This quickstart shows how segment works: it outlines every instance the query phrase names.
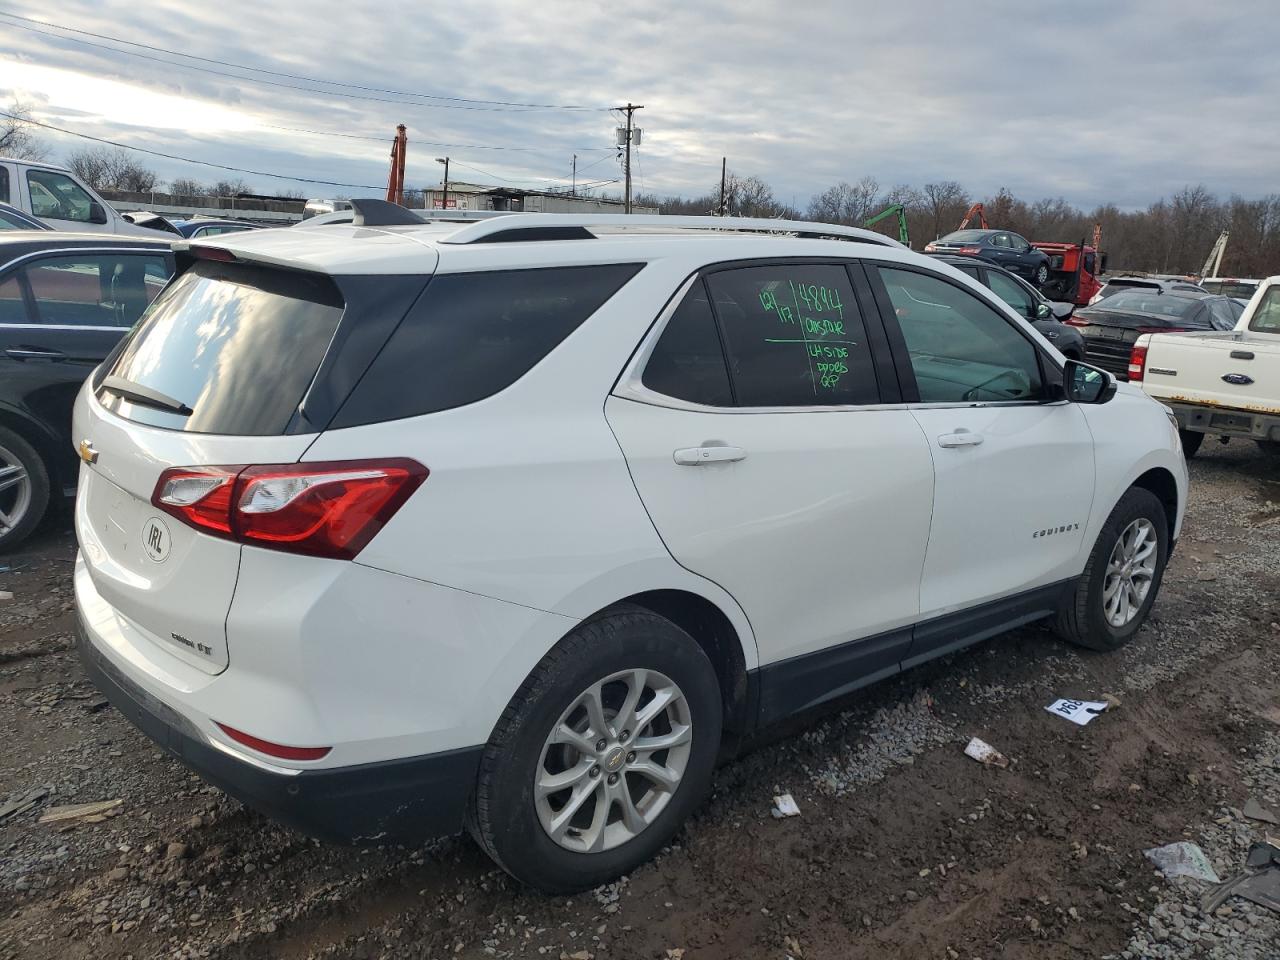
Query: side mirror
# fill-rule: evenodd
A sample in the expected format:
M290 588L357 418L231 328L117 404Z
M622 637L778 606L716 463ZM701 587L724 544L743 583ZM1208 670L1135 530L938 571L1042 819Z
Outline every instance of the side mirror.
M1050 311L1056 320L1065 320L1073 315L1075 308L1075 304L1067 302L1052 302L1049 306Z
M1113 376L1104 371L1073 360L1068 360L1064 369L1064 381L1068 399L1073 402L1087 404L1101 404L1110 401L1117 393L1117 382Z
M1044 320L1049 319L1051 312L1050 304L1041 301L1036 304L1034 320Z
M88 222L100 225L105 224L109 221L107 215L101 204L96 201L91 201L89 211L89 217Z

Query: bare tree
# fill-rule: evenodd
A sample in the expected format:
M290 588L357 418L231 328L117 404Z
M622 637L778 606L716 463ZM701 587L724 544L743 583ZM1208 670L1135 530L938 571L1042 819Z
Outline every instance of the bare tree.
M813 198L808 206L807 217L812 220L850 225L860 225L876 211L879 183L873 178L867 175L856 184L841 182L829 188Z
M177 178L169 182L169 193L174 196L187 197L200 197L208 194L209 188L204 184L194 179L188 178Z
M777 200L770 185L758 176L743 177L734 172L730 171L725 175L727 215L733 216L775 218L793 218L799 215L794 209ZM719 183L716 183L716 190L718 198Z
M155 172L139 163L129 151L123 148L89 147L70 153L67 158L68 167L81 179L97 190L113 190L138 193L153 192L159 180Z
M0 156L25 160L43 160L47 155L47 147L37 139L34 132L36 128L31 120L31 107L16 100L9 105L5 116L0 116Z
M254 188L242 179L238 178L234 180L220 180L211 187L211 195L223 197L232 197L242 194L250 194L255 192Z
M957 223L968 205L968 194L957 181L943 181L925 184L923 191L926 204L932 219L931 235L935 238L943 234L945 224ZM945 231L949 232L953 228L945 226Z

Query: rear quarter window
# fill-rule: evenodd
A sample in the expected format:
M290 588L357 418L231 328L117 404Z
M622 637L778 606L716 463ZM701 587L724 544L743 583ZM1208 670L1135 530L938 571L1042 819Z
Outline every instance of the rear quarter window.
M615 264L436 275L370 366L330 426L339 428L417 416L474 403L505 389L530 370L604 304L641 269L642 264Z

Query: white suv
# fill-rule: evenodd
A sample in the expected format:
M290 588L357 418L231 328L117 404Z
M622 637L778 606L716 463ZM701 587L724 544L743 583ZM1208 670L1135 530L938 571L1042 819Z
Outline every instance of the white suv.
M178 273L133 333L85 385L74 416L81 457L75 582L86 667L112 702L185 763L244 802L319 838L381 840L469 832L512 875L549 891L592 887L636 866L665 845L707 791L718 754L757 728L1020 624L1050 616L1067 639L1101 650L1127 642L1149 613L1184 512L1187 478L1175 428L1161 405L1096 369L1067 361L988 290L955 270L866 230L775 221L515 215L472 222L424 221L383 203L358 201L353 224L236 234L179 253Z

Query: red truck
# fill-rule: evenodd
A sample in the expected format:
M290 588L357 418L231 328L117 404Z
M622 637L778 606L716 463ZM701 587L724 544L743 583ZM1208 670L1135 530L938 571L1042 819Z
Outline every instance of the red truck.
M1032 246L1048 254L1050 258L1050 277L1041 288L1041 292L1051 300L1074 303L1080 306L1088 305L1092 297L1101 289L1102 284L1097 275L1105 271L1105 255L1099 255L1095 246L1081 243L1032 242Z

